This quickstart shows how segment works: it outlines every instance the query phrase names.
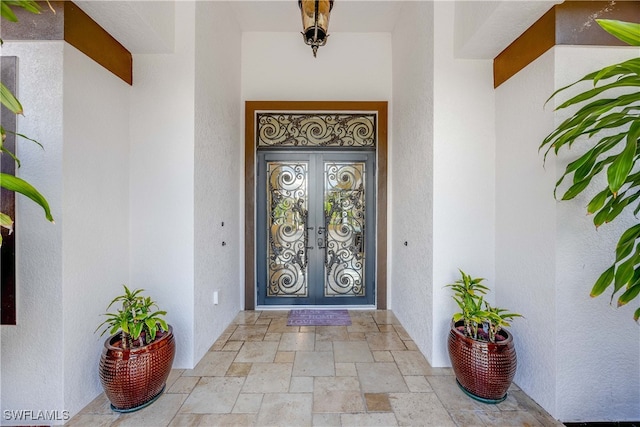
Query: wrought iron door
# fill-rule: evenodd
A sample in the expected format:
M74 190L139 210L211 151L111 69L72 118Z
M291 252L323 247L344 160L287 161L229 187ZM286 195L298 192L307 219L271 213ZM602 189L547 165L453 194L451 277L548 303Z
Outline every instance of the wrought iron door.
M370 305L375 303L375 252L374 153L370 152L347 153L323 152L286 153L280 152L261 152L258 156L258 234L257 243L258 271L257 288L259 305Z

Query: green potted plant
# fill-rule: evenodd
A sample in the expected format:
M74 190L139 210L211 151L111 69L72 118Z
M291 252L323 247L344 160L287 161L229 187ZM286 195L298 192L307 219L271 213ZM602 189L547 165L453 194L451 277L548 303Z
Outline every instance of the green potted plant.
M517 361L513 337L504 327L510 326L509 321L516 317L523 317L519 314L510 312L505 309L492 306L483 299L490 288L482 284L484 278L474 278L460 270L461 278L448 286L454 291L453 297L461 311L453 315L448 341L448 350L458 385L468 396L485 403L498 403L506 399L508 389L516 372Z
M568 164L563 174L556 184L554 195L562 188L562 200L571 200L593 185L602 187L587 205L587 213L593 216L593 221L596 228L613 221L624 211L632 209L636 217L640 209L640 174L637 169L640 159L640 114L640 58L636 57L624 62L608 66L588 74L579 80L554 92L547 102L572 87L579 85L587 85L585 90L561 103L556 109L577 108L577 110L544 139L539 149L545 149L545 158L551 152L558 154L560 150L569 149L574 143L586 145L588 149L576 159ZM597 279L591 290L591 297L599 296L608 288L612 288L611 301L617 295L618 308L640 296L640 225L636 222L620 236L615 252L615 261ZM630 45L640 46L640 24L613 20L597 19L598 24L606 31ZM640 318L640 307L633 313L636 321Z
M113 410L119 412L132 412L143 408L154 402L163 392L175 355L175 341L171 326L163 319L167 312L153 309L158 307L151 298L142 296L143 289L130 290L124 285L124 293L113 299L106 310L118 302L120 306L115 313L105 313L107 319L99 325L96 331L104 327L101 337L108 331L112 335L105 341L99 365L100 380Z

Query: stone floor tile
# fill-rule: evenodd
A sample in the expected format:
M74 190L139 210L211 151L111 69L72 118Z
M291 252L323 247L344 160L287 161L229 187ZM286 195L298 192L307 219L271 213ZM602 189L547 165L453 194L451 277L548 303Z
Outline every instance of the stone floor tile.
M418 351L420 350L413 340L403 340L403 344L404 343L407 350Z
M239 325L235 330L229 339L229 341L262 341L269 328L265 325Z
M238 397L231 413L258 413L262 402L263 394L257 393L245 394L247 393L241 393Z
M214 414L212 415L203 415L200 422L199 426L207 427L218 426L234 426L243 427L256 425L257 414Z
M379 310L373 313L373 317L375 321L378 325L387 324L401 324L396 317L391 311L383 310Z
M355 363L335 363L335 376L338 377L347 376L351 376L356 377L357 375L357 371L355 367Z
M136 412L124 414L120 414L116 421L111 425L115 427L133 426L131 427L168 425L174 417L187 398L187 394L165 394L159 397L157 401L153 404Z
M227 336L227 338L230 337L238 326L238 324L234 324L232 323L222 332L224 333L220 336Z
M391 324L378 324L379 333L380 332L395 332L395 329L393 325Z
M364 332L349 332L348 334L349 336L349 340L352 341L366 341L366 336Z
M427 380L440 400L448 411L498 411L497 405L488 405L475 400L466 395L458 386L454 376L426 376Z
M315 347L315 332L305 333L300 332L298 333L283 333L279 344L278 351L313 351Z
M366 393L364 394L367 410L369 412L391 412L392 410L388 394L384 393Z
M366 341L334 341L333 344L335 363L361 362L373 362L374 360L368 345Z
M398 424L395 415L392 413L367 413L365 414L341 414L341 420L342 426L361 426L365 427L384 426L397 426Z
M295 358L295 351L278 351L275 358L274 362L277 363L293 363Z
M168 426L169 427L187 427L198 426L201 421L203 414L183 414L177 413Z
M197 413L201 414L224 413L230 413L235 403L245 379L238 377L203 377L186 400L180 409L180 413Z
M484 427L486 426L482 419L479 415L482 411L450 411L449 413L451 417L458 427Z
M519 391L509 391L508 394L507 400L514 399L518 402L518 406L519 410L523 410L528 412L534 416L539 422L545 426L556 426L561 427L564 425L553 418L533 400L522 391L518 390ZM497 405L500 409L500 405Z
M395 363L383 362L378 363L356 363L358 376L363 392L369 393L409 392L405 381Z
M70 419L67 423L63 424L66 426L73 427L83 427L87 426L96 427L110 427L118 418L119 414L112 411L111 410L111 414L79 414Z
M293 376L310 376L314 377L327 376L335 376L334 359L333 352L304 352L300 351L296 353L293 369Z
M348 331L346 326L316 326L316 341L348 341L349 339Z
M322 413L313 414L312 426L316 427L341 427L343 424L341 423L340 414ZM349 424L344 424L346 426Z
M375 362L394 362L394 359L390 351L382 350L384 351L372 351L372 354Z
M403 375L431 375L432 368L420 351L393 351L391 352L398 367Z
M82 410L79 414L87 415L91 414L104 415L109 415L114 414L110 406L110 402L104 392L100 394L84 408Z
M449 427L456 427L448 412L434 393L391 393L389 397L391 404L399 425L415 425L426 426Z
M314 377L298 377L292 376L289 391L291 393L312 393L314 386Z
M260 317L261 318L258 318L254 324L257 325L270 325L270 321L273 319Z
M544 425L539 422L536 419L532 414L524 411L486 411L478 413L478 417L483 420L486 425L491 426L514 426L541 427Z
M227 341L225 345L222 349L222 351L232 351L236 352L240 350L243 344L243 341Z
M312 425L312 406L313 402L311 393L269 393L264 396L262 404L257 420L257 425L266 426L274 426L278 425L285 426L296 426L300 427Z
M188 369L183 372L182 376L224 376L237 354L233 352L207 352L194 369Z
M288 363L254 363L249 374L246 379L242 388L243 393L269 393L288 392L290 384L292 368L292 364Z
M230 366L224 376L233 377L246 377L249 373L251 369L252 363L241 363L234 362Z
M313 413L345 413L364 412L365 408L360 389L360 385L356 377L320 377L315 379L314 383L313 402Z
M274 318L271 322L268 329L268 333L294 333L299 332L299 326L287 326L287 317L284 318Z
M373 332L371 333L366 333L367 344L368 343L371 350L407 350L403 342L395 332L391 332L377 333Z
M166 382L165 386L168 390L179 377L183 374L184 370L182 369L172 369L166 381Z
M277 342L268 341L266 342L245 342L234 361L240 363L251 363L258 362L265 363L274 362L278 346Z
M280 333L273 333L267 332L264 337L263 340L264 341L274 341L279 342L281 338L282 334Z
M185 376L179 378L175 381L171 387L166 390L166 393L170 393L187 394L191 393L191 392L200 379L200 377L183 377Z
M407 333L405 329L400 324L396 324L395 323L394 328L401 340L405 341L408 340L412 340L411 336Z
M373 318L369 317L352 317L352 324L346 328L349 333L362 332L360 333L369 332L379 332L378 327Z
M260 318L278 319L281 318L287 319L288 318L289 310L266 310L261 312Z
M420 375L414 376L404 376L404 380L408 387L410 392L433 392L433 389L424 376Z
M315 347L314 351L319 352L329 352L333 351L333 342L331 341L318 341L316 337Z
M260 317L261 313L260 311L240 311L234 319L232 323L236 324L245 325L251 325L255 324L256 320Z
M299 332L303 333L307 332L311 332L315 333L316 326L300 326L299 328Z

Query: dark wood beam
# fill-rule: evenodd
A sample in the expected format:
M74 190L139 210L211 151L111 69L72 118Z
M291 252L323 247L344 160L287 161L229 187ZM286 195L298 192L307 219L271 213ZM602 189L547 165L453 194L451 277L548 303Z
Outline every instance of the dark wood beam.
M499 86L536 59L552 47L558 45L621 46L625 44L607 33L596 23L594 19L614 19L633 22L640 22L640 1L623 1L614 2L608 1L567 1L552 8L529 28L494 59L494 88Z
M121 79L131 85L133 81L132 58L131 53L76 5L70 1L55 1L51 3L55 13L51 11L46 3L42 3L42 13L36 16L21 9L15 9L18 19L18 23L3 21L0 31L1 37L5 40L63 40L76 48Z

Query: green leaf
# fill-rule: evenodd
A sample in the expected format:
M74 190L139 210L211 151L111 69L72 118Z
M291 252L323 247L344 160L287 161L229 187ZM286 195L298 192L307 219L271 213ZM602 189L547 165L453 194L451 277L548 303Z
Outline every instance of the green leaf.
M0 2L0 16L5 19L12 22L17 22L18 20L15 14L6 2Z
M602 19L596 19L596 22L606 31L627 44L634 46L640 46L640 24L616 20Z
M35 202L43 208L45 212L45 216L49 221L54 222L47 200L30 184L20 178L4 173L0 173L0 186L8 190L20 193L26 196Z
M636 283L630 286L618 299L617 306L620 307L626 304L637 297L640 293L640 283L636 281Z
M12 112L16 114L23 114L23 108L20 103L6 86L0 82L0 102L7 108Z
M611 194L609 188L606 189L597 194L590 202L587 207L587 213L591 214L595 213L603 207L607 199Z
M633 318L637 323L640 318L640 308L638 308L634 313Z
M1 212L0 213L0 227L2 227L9 230L10 235L11 234L13 230L13 223L14 223L10 216L7 215Z
M614 271L615 265L613 265L604 272L603 272L594 285L589 296L594 297L601 295L606 289L610 285L614 278Z
M614 195L615 195L624 183L632 168L634 163L634 159L639 137L640 139L640 121L636 121L630 125L627 137L627 142L623 151L616 158L607 170L607 175L609 187Z
M619 261L627 257L631 252L635 244L636 239L640 236L640 224L631 227L624 232L620 238L617 244L616 251L616 260Z

